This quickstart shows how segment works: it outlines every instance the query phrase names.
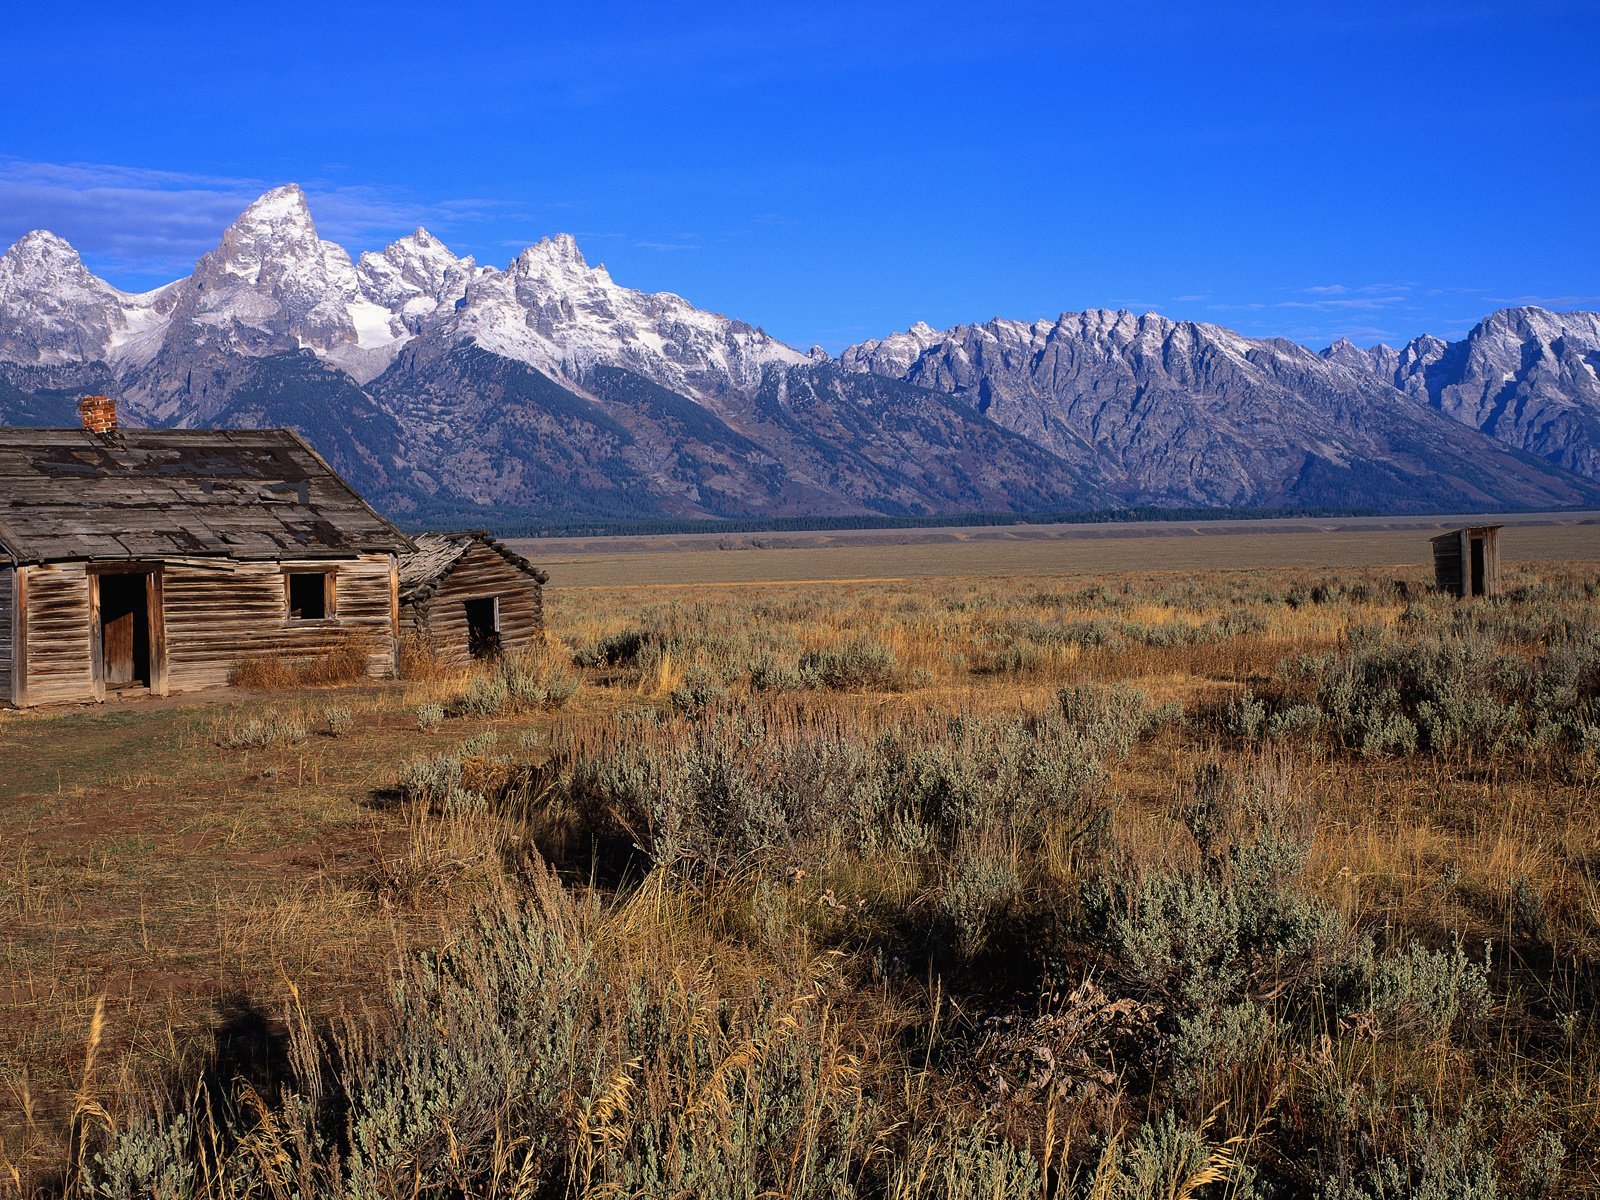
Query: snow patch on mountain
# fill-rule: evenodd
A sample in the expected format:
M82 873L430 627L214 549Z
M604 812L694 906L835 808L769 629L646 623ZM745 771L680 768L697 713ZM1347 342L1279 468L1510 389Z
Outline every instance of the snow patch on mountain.
M355 270L363 296L399 318L407 335L420 332L425 322L437 313L450 313L465 294L469 282L492 272L492 268L479 268L471 257L457 257L427 230L419 227L415 232L390 244L383 251L362 253Z

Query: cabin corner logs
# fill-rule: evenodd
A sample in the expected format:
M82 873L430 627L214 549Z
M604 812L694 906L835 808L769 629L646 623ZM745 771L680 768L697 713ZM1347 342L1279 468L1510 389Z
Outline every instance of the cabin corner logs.
M403 636L400 567L419 547L375 512L293 431L159 431L119 429L105 402L95 407L96 425L76 430L0 429L0 704L25 706L101 700L115 695L176 693L226 685L237 664L253 656L310 658L353 643L364 649L369 676L396 674ZM431 561L439 569L418 580L430 593L421 627L444 640L447 658L456 643L485 652L543 638L541 572L485 535L447 535L447 551Z

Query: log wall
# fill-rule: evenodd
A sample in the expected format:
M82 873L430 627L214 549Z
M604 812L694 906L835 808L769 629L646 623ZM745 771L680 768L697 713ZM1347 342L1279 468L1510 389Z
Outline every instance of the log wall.
M409 606L406 615L409 626L424 637L442 662L459 663L470 661L469 630L465 607L466 600L497 597L501 646L508 653L543 641L544 627L541 584L489 547L479 542L458 559L434 591L419 604Z
M287 617L284 571L293 564L215 560L170 561L160 564L152 645L155 690L170 693L226 685L234 665L253 655L300 657L324 653L354 638L366 651L368 675L379 676L393 672L398 664L392 555L370 553L354 559L307 564L308 569L336 568L334 616L320 621L290 622ZM89 568L82 562L32 565L16 569L15 604L22 613L17 636L4 641L18 647L17 662L6 665L13 682L0 696L12 695L19 706L103 699L104 689L95 669L95 624Z
M8 565L0 565L0 707L13 703L12 675L15 635L13 616L15 609L15 571Z
M253 655L305 656L328 651L355 637L368 652L368 674L380 677L396 669L396 651L391 586L392 556L375 554L337 563L334 616L324 621L289 622L286 617L284 570L294 565L273 562L225 563L168 563L163 573L168 691L175 692L225 685L235 664Z

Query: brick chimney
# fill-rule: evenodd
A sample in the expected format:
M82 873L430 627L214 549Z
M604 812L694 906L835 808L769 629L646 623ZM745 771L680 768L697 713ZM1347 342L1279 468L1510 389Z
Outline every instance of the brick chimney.
M107 395L89 395L81 398L77 405L84 430L98 434L105 434L115 431L118 427L116 401Z

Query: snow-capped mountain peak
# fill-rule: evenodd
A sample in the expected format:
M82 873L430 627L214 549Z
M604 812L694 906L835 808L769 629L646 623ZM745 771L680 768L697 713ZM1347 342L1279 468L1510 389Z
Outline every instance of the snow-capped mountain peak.
M666 387L707 400L730 389L747 391L757 386L767 365L795 366L808 362L806 355L741 322L700 309L673 293L645 293L618 285L603 265L589 266L570 233L546 238L523 251L504 272L487 272L470 283L450 327L457 341L473 340L483 348L579 383L596 366L615 366L632 370Z
M362 294L369 300L398 316L406 334L415 335L435 312L450 312L463 297L469 283L489 271L478 267L471 257L459 257L421 226L411 234L396 240L380 252L363 252L355 269Z
M48 281L68 272L84 269L79 255L68 241L47 230L37 229L24 234L0 259L5 265L5 275L0 275L0 280L23 284Z
M73 245L49 231L35 230L25 235L0 257L0 360L45 366L102 361L161 321L161 311L169 298L167 289L136 295L124 294L88 270Z
M525 249L518 259L529 264L547 264L558 269L569 268L584 270L589 268L574 236L564 232L544 238ZM603 273L606 269L602 266L597 269Z
M252 204L225 230L220 245L202 259L200 265L258 286L270 287L300 277L325 273L332 243L323 243L318 236L304 194L298 185L291 184L269 191Z
M527 247L503 272L477 265L422 228L355 262L343 248L319 236L304 189L293 183L267 191L240 214L187 278L147 296L126 296L87 271L69 245L48 232L29 234L0 261L0 315L10 316L0 334L0 356L28 364L116 360L131 371L129 395L166 419L180 410L197 353L257 357L307 349L364 385L383 372L409 341L426 332L445 346L469 341L579 384L597 366L620 366L700 398L757 387L767 366L807 364L808 356L739 321L703 311L673 293L645 293L617 285L604 265L589 265L572 234L558 233ZM26 295L25 310L11 315L4 306L9 292Z
M291 183L268 192L252 204L225 231L218 247L201 258L174 307L173 320L194 338L248 356L309 349L363 381L380 373L408 337L398 314L364 294L354 265L344 248L319 238L302 188Z

